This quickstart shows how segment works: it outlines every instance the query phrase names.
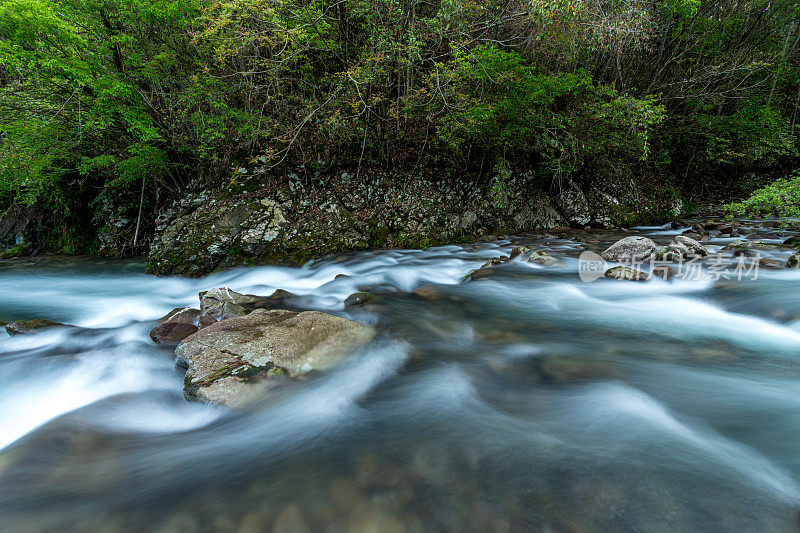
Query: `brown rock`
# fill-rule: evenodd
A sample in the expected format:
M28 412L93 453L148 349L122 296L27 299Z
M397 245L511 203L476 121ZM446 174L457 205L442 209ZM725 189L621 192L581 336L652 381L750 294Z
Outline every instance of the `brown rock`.
M174 309L158 320L158 324L162 324L168 322L180 322L188 324L196 324L197 320L201 313L199 309L188 307L183 307Z
M486 267L482 267L471 272L468 276L470 280L476 280L481 279L490 275L494 273L494 269Z
M192 324L181 322L166 322L155 327L150 333L151 339L157 344L177 344L192 334L198 331L198 327Z
M8 334L12 336L22 334L28 334L55 327L63 327L65 324L43 319L33 319L35 320L17 321L5 324L5 328Z
M525 255L529 254L533 251L530 247L524 246L517 246L512 249L510 254L510 258L512 259L520 255Z
M412 293L418 296L423 298L432 300L439 299L443 296L441 289L435 285L426 285L413 290Z
M785 267L785 263L781 260L769 258L761 258L759 261L759 267L769 269L781 269Z
M641 271L629 267L617 266L607 270L604 275L607 278L620 280L639 281L645 281L649 279L648 275Z
M198 329L202 329L218 322L218 320L212 317L208 316L201 316L198 320Z
M656 277L660 278L664 280L668 280L672 279L676 275L676 271L672 267L665 265L660 265L652 268L652 275Z
M373 293L362 291L351 294L344 302L345 308L348 308L362 305L374 299L376 297Z

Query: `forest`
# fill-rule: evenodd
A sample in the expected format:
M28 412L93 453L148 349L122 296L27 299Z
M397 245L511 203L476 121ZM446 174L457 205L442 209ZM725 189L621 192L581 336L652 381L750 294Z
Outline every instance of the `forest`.
M800 3L788 0L584 0L304 0L0 0L0 209L8 214L35 208L49 251L78 254L97 250L96 233L111 213L126 213L135 241L152 228L154 214L191 188L215 191L229 179L231 169L258 161L276 181L287 172L320 173L345 170L356 178L378 170L397 176L456 176L467 187L486 182L500 188L510 169L527 169L543 189L555 191L566 181L636 183L675 190L688 200L737 200L769 182L782 179L776 198L795 191L800 147ZM753 203L735 205L744 213Z

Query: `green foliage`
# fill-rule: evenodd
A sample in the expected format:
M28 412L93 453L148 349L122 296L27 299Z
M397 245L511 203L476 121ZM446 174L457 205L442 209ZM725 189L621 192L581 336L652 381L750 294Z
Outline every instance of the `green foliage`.
M500 161L495 167L495 175L491 183L490 193L494 202L497 207L502 207L505 203L508 193L507 180L511 177L511 172L506 161Z
M697 133L702 139L705 145L705 155L708 160L718 163L762 166L767 167L777 164L782 157L798 155L795 140L792 136L790 122L777 111L766 106L753 104L744 107L729 115L700 115L697 120L699 128Z
M651 97L640 99L621 94L610 86L596 85L587 72L549 74L539 72L536 66L527 63L520 53L504 51L490 46L479 46L471 51L470 56L458 58L450 67L452 82L450 97L454 109L440 120L438 128L439 138L458 152L473 152L476 147L494 159L512 153L519 157L539 159L544 173L552 178L570 177L582 168L605 165L612 159L619 161L634 161L644 159L649 155L651 130L663 120L665 109Z
M725 209L731 216L747 216L764 219L774 216L783 221L800 218L800 170L787 177L776 181L756 191L748 198L740 202L728 204Z
M58 225L53 234L63 236L81 226L98 233L112 215L128 223L123 229L132 235L140 206L144 209L144 233L153 228L153 214L191 183L213 189L228 180L228 168L258 159L276 175L289 169L324 172L339 166L356 176L366 171L392 171L395 175L425 171L488 183L496 202L506 182L497 168L529 171L554 192L566 178L587 182L644 176L673 176L685 189L732 181L745 174L797 168L800 127L800 9L793 0L731 4L682 0L655 3L563 0L444 0L440 2L283 0L0 0L0 210L16 204L40 206ZM95 239L74 242L58 246L79 250Z

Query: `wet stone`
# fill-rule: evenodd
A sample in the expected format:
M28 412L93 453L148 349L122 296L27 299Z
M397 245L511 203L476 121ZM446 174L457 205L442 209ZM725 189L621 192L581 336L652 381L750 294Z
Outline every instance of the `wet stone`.
M11 336L23 334L28 334L56 327L62 327L66 326L65 324L44 319L33 319L35 320L19 321L12 322L5 324L5 330Z
M360 291L352 294L345 299L344 304L346 309L348 308L362 305L373 300L376 296L372 293L364 291Z
M781 269L785 267L785 263L781 260L769 258L761 258L758 263L760 268L773 269Z
M158 320L159 324L170 322L180 322L188 324L196 324L198 318L201 314L201 310L189 307L182 307L174 309Z
M177 344L192 334L198 331L198 327L192 324L181 322L166 322L155 327L150 333L150 338L157 344Z
M656 245L650 238L639 236L632 236L621 239L602 252L601 256L607 261L641 261L651 256L656 250Z
M640 281L645 281L648 279L648 275L641 271L629 267L617 266L607 270L604 275L607 278L619 280Z

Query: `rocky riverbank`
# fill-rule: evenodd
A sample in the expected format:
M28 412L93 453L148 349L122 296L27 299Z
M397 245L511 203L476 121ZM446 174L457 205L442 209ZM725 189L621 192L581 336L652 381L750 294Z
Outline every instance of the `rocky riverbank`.
M251 170L241 169L224 190L213 193L205 191L188 195L160 215L149 252L148 272L161 275L170 274L197 276L236 266L266 264L300 265L309 260L331 254L378 248L423 248L427 246L492 239L499 235L511 235L560 227L615 227L642 221L670 219L681 214L682 204L674 193L646 194L633 184L590 186L567 183L556 193L549 193L529 174L511 175L500 184L468 184L456 179L433 180L420 177L361 176L358 180L347 173L310 179L294 174L275 182L265 179L266 170L257 167Z

